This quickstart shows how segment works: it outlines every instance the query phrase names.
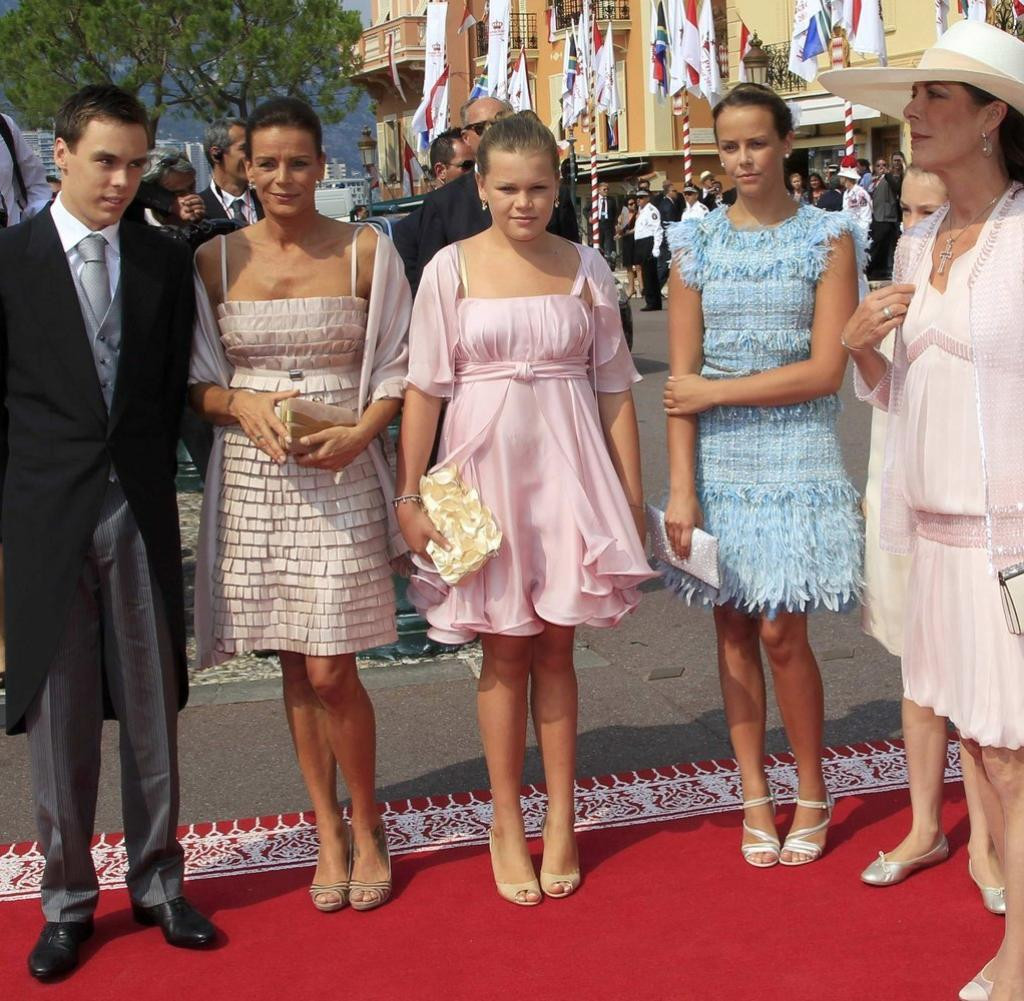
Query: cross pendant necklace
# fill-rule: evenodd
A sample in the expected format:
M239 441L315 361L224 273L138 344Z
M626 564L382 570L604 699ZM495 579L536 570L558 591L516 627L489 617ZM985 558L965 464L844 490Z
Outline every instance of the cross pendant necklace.
M971 221L964 226L954 235L952 231L952 209L950 209L947 219L947 232L945 245L939 256L939 265L937 271L938 276L944 275L946 269L953 257L953 247L956 241L990 209L1002 196L1003 192L1000 192L988 203L982 209Z

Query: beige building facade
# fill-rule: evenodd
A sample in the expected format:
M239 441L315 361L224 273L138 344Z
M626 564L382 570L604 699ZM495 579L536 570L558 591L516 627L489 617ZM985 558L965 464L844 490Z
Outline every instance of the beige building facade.
M652 177L655 187L663 178L683 182L682 118L673 113L672 102L660 100L649 91L652 33L650 0L591 0L602 35L610 22L613 27L621 107L617 147L610 148L603 115L595 125L600 175L624 186L642 176ZM793 167L807 173L842 157L845 148L843 102L787 72L795 0L713 0L723 79L737 83L741 24L757 34L771 58L769 84L794 106L798 120ZM357 78L375 100L379 167L385 199L401 193L401 136L409 136L412 117L421 97L425 54L426 3L421 0L372 0L372 23L361 36L362 69ZM526 49L534 108L562 139L560 124L563 56L567 26L580 16L582 0L512 0L511 52ZM460 107L484 69L487 47L483 0L470 0L470 9L479 22L461 35L456 32L464 11L463 0L450 0L447 15L447 52L450 69L450 122L458 124ZM936 38L934 0L882 0L890 66L913 65ZM858 105L854 109L856 155L870 159L900 149L911 154L903 123ZM708 103L690 97L689 106L695 178L705 169L719 171ZM578 127L571 133L584 182L590 159L590 132ZM992 0L988 19L1011 31L1014 23L1011 0ZM405 95L403 100L392 83L387 58L388 36ZM877 60L850 53L849 65L870 65ZM955 1L949 22L959 20ZM828 60L822 55L819 68L828 69Z

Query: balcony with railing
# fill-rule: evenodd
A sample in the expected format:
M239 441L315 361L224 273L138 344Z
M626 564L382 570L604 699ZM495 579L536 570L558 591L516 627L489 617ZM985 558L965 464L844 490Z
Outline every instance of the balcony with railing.
M791 72L789 66L791 46L789 41L762 46L769 57L767 80L768 86L780 93L803 91L807 89L807 82L801 77Z
M1024 19L1018 20L1013 0L999 0L991 6L992 24L1024 40Z
M536 14L527 14L511 13L510 17L509 34L509 52L517 52L524 47L528 50L536 50L538 46L538 19ZM478 58L486 56L488 49L489 24L485 21L475 24L476 54Z
M421 71L425 60L425 37L426 17L406 15L370 27L363 31L360 39L359 52L361 59L361 68L352 78L364 83L373 81L374 77L388 73L388 37L392 38L392 53L395 64L400 71L405 67L413 69L412 63Z
M596 23L601 24L608 21L623 22L621 25L616 22L616 29L628 29L630 25L630 0L593 0L592 15ZM565 30L573 23L579 20L582 15L585 0L555 0L553 7L555 14L555 30Z

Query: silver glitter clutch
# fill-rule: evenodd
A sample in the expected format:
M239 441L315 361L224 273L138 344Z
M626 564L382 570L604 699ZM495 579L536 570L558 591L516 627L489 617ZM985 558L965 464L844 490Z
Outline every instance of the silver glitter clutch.
M704 583L717 591L721 585L720 571L718 559L718 542L716 538L698 527L693 530L690 556L686 559L680 558L672 547L666 532L664 511L649 504L645 508L649 535L652 542L652 553L657 560L681 570Z
M1004 613L1009 631L1012 635L1022 635L1024 631L1021 624L1024 620L1024 562L998 572L998 576Z

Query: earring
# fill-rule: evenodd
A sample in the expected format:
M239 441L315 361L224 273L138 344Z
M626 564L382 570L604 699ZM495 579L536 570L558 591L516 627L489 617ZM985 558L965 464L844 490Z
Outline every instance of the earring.
M559 205L559 199L556 198L554 202L554 206L556 209Z
M488 203L487 201L482 199L481 202L481 206L482 210L486 212L488 209Z
M987 133L982 133L982 151L984 156L991 157L993 150L991 141Z

